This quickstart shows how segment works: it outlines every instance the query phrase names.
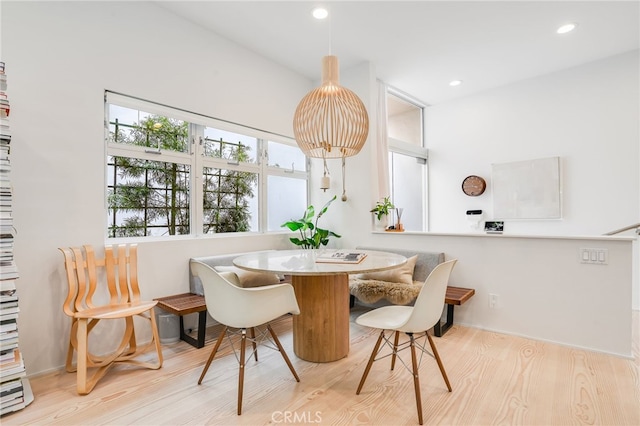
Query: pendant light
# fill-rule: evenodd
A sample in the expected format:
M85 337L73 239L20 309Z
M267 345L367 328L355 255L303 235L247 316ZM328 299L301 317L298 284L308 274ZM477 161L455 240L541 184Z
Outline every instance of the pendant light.
M322 85L308 93L301 101L296 109L293 121L294 135L297 143L306 156L313 158L342 158L356 155L362 148L368 135L369 121L368 115L363 103L354 92L339 85L338 57L332 55L324 57L322 61Z

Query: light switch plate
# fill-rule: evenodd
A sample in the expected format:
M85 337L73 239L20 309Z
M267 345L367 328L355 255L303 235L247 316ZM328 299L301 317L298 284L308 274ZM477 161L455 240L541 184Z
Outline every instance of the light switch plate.
M604 265L608 264L609 257L608 253L608 249L600 248L579 248L579 259L580 263L591 264L597 264Z

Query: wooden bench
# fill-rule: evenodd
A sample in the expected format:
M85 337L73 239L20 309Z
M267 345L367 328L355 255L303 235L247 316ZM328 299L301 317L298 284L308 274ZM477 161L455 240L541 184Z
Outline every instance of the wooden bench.
M207 314L204 296L191 293L185 293L181 294L154 299L158 301L157 306L166 311L179 316L180 324L180 339L188 343L197 348L202 348L205 343L206 320ZM197 312L199 315L197 340L185 332L184 327L183 316L189 314Z
M434 335L441 338L453 324L454 316L454 309L455 305L460 305L464 303L475 294L475 289L448 286L445 297L445 302L447 305L447 319L444 324L440 320L434 327Z

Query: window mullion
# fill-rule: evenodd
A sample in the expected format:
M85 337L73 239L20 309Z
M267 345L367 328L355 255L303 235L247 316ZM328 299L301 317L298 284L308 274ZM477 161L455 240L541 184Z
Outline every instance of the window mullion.
M266 232L268 228L267 216L268 214L268 190L267 186L268 176L268 144L266 140L260 138L257 140L258 146L258 157L257 157L259 166L258 183L258 201L259 199L258 207L259 223L258 222L259 232Z
M190 128L191 154L192 164L192 178L190 195L191 215L191 234L198 236L203 234L203 213L204 209L203 194L203 146L202 142L204 133L204 126L191 123Z
M107 148L108 155L115 156L133 158L152 161L173 162L181 164L190 164L191 160L188 154L180 153L175 153L168 151L162 151L158 154L149 152L142 148L133 146L123 146L115 144L109 144Z

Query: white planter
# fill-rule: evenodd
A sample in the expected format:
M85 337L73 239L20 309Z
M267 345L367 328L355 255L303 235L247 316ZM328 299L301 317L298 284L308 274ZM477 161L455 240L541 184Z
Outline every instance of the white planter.
M374 231L384 231L389 225L389 219L388 215L383 215L381 219L379 220L377 219L377 215L373 214L372 216L373 222L373 227Z

